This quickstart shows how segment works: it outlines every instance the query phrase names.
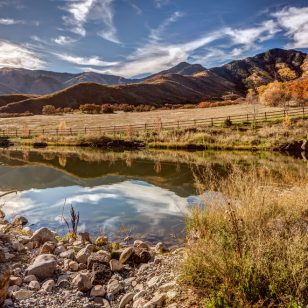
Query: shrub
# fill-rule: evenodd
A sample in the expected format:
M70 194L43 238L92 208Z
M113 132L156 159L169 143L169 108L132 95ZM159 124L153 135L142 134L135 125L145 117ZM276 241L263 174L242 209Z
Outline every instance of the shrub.
M114 110L112 106L110 105L105 104L101 106L101 113L107 114L111 114L114 113Z
M100 105L92 104L83 104L85 105L80 105L79 110L80 108L80 111L84 113L95 114L100 113L101 109L101 106Z
M63 110L64 113L72 113L75 111L73 109L69 107L65 107Z
M308 270L307 263L308 236L306 219L308 214L307 207L308 189L306 177L295 179L289 175L285 176L288 186L274 174L266 168L261 167L248 170L231 167L221 179L209 168L200 172L195 172L196 184L203 196L208 196L205 200L206 207L195 207L187 222L189 241L187 249L187 256L182 266L181 273L181 281L200 290L205 297L205 307L304 307L308 304L307 289ZM204 194L205 190L210 193ZM288 188L292 185L293 189Z
M43 105L42 112L43 114L48 115L56 114L56 108L52 105L45 105L44 107Z

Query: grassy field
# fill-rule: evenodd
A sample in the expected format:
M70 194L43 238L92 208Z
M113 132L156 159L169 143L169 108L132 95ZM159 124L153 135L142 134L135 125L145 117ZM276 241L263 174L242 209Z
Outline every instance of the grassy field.
M113 114L101 114L93 115L77 113L73 114L55 115L39 115L27 117L11 118L0 118L0 127L3 129L10 128L14 129L19 128L36 129L34 128L47 129L56 129L65 122L66 127L72 129L76 128L91 127L107 126L151 123L155 123L158 119L161 122L191 120L224 116L226 117L234 115L251 114L253 113L253 109L252 105L242 104L237 105L224 106L220 107L187 109L163 110L158 110L146 112L120 112ZM270 107L259 105L257 107L257 112L266 112L283 110L282 108L276 107Z

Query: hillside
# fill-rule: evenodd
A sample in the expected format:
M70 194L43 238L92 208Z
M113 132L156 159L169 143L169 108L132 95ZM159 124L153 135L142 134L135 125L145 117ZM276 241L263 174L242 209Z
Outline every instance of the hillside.
M28 111L36 114L40 114L44 105L53 105L57 108L62 107L78 108L82 104L90 103L97 104L131 104L135 105L142 104L152 105L197 103L204 100L219 100L231 93L244 96L247 90L276 80L285 81L307 76L307 64L308 58L306 54L298 51L292 50L273 49L261 54L241 60L235 61L225 65L207 70L197 67L197 72L193 76L177 74L164 74L168 71L164 71L162 75L155 75L141 82L121 85L104 85L99 82L83 82L50 94L18 101L11 100L9 104L0 108L0 113L19 113ZM170 70L179 71L188 74L190 69L194 70L197 66L182 64ZM92 73L87 76L101 80L102 76ZM81 81L90 79L76 78Z

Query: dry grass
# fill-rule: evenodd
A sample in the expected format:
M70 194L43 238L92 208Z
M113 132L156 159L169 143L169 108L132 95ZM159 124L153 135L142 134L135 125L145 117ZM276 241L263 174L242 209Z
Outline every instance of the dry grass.
M210 168L200 173L196 172L196 183L200 191L218 191L222 193L205 200L206 208L194 208L192 215L188 220L188 228L190 239L187 249L187 257L182 266L181 282L194 287L202 294L206 307L306 307L308 300L307 286L308 282L308 203L308 179L306 173L299 177L292 177L287 174L281 177L275 176L275 170L270 171L263 167L247 170L241 170L235 167L230 167L230 171L221 178L212 172Z

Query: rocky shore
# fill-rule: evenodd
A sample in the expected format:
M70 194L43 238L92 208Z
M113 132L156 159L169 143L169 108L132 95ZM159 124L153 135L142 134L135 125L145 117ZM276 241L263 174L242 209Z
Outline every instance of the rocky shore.
M5 215L0 209L0 307L69 307L120 307L148 308L157 307L184 307L179 301L182 291L177 282L177 267L183 256L184 252L182 248L170 252L161 242L153 246L143 241L126 238L121 245L109 242L107 237L102 235L95 239L91 239L89 233L78 233L75 237L63 238L47 228L42 228L33 232L30 228L26 227L27 221L26 217L17 216L10 223L5 219Z

